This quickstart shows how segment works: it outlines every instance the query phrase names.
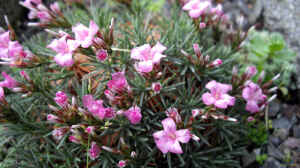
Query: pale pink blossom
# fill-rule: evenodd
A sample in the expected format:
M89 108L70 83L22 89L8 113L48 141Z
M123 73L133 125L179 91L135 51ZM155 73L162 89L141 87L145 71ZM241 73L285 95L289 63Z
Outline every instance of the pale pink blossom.
M118 167L120 168L124 168L127 164L126 165L126 161L122 160L121 159L118 163Z
M205 22L200 22L199 27L201 29L207 28L206 27L206 23Z
M60 91L59 90L56 94L56 97L54 99L57 104L61 107L66 107L68 103L68 97L64 92Z
M40 11L36 12L36 17L39 18L42 23L45 23L50 22L50 21L52 18L48 11Z
M112 92L108 89L107 88L104 92L105 96L111 101L112 101L112 102L116 100L116 97L113 92Z
M0 87L0 101L4 100L5 98L4 90L3 87Z
M73 40L67 39L67 36L64 36L59 39L56 39L52 41L50 45L46 46L49 48L55 51L57 54L54 58L54 59L58 65L68 67L73 65L74 63L72 56L73 52L78 48L79 44L77 41Z
M257 72L257 70L255 66L249 66L248 68L247 66L246 72L245 72L247 76L247 78L252 78Z
M87 95L83 96L83 103L84 105L94 117L101 119L101 120L105 118L113 118L115 115L115 113L113 109L111 108L105 108L103 105L103 101L101 100L96 100L91 96L93 95Z
M91 144L91 148L89 150L89 155L92 160L94 160L99 157L101 151L99 147L96 142L93 141Z
M156 95L157 94L161 92L160 91L162 88L161 83L159 82L154 82L156 83L152 83L152 89Z
M72 135L70 136L69 137L69 141L74 142L72 143L80 144L80 138L76 137L78 136Z
M107 84L108 87L111 91L116 92L121 92L129 88L129 86L126 79L125 74L124 72L116 72L112 74L112 78Z
M220 17L223 16L224 12L223 14L223 8L221 4L218 4L216 7L212 8L211 7L211 12L210 10L211 14L215 14Z
M99 28L95 22L94 21L90 21L89 28L82 24L77 24L74 28L73 26L72 30L75 34L75 38L77 42L78 41L83 48L87 48L92 45L94 39L99 29Z
M250 115L247 119L248 122L251 122L255 120L255 118L251 116Z
M167 48L160 43L158 41L157 44L151 48L152 47L148 44L143 45L139 47L137 47L131 50L131 58L140 61L135 64L136 71L143 73L147 73L152 71L155 64L159 64L161 59L167 56L162 54Z
M19 42L15 41L11 41L10 38L10 33L8 30L7 32L1 33L0 36L0 58L6 58L15 59L19 56L23 54L23 48Z
M203 114L204 113L202 109L193 109L192 112L193 119L194 118L198 116Z
M2 72L2 76L3 76L5 80L1 82L0 83L0 87L4 87L12 89L13 88L17 87L18 85L17 81L5 72Z
M50 7L51 10L56 13L60 13L61 11L60 10L59 3L57 2L55 2L51 4Z
M176 123L180 123L182 120L180 114L178 113L178 109L176 108L170 107L172 108L169 108L165 111L166 115L168 118L172 118Z
M24 0L26 1L21 1L20 4L29 9L35 8L37 6L42 3L42 0Z
M57 128L52 131L52 135L55 140L61 140L65 134L66 134L67 130L66 128Z
M136 105L132 107L131 108L124 112L124 114L131 123L132 124L138 124L141 120L142 118L141 109L137 106Z
M101 62L105 61L107 59L108 55L107 51L102 49L98 50L96 54L96 58Z
M191 134L189 130L187 129L176 130L176 125L173 119L169 118L167 118L162 121L163 129L163 130L156 132L153 135L156 145L162 153L166 154L168 152L179 154L182 154L183 152L179 142L184 143L188 143L191 138Z
M22 70L21 69L20 74L25 80L30 81L30 77L29 76L26 72L27 71Z
M209 65L213 67L218 67L224 62L222 60L218 58L218 59L215 60Z
M229 106L233 106L235 102L235 98L226 93L233 89L231 85L219 83L213 80L208 83L207 83L205 87L210 90L210 94L209 92L207 92L202 95L202 99L205 105L214 105L218 108L225 109Z
M243 98L247 101L246 108L246 110L252 112L250 113L255 113L259 111L260 109L260 103L261 103L267 99L266 95L264 95L262 89L256 84L250 81L249 81L243 90L242 94Z
M47 116L47 121L48 121L52 123L59 123L60 121L59 117L55 116L57 115L50 114L48 115Z
M95 126L88 126L85 130L86 133L94 135L92 134L95 134Z
M210 1L204 0L191 0L185 4L182 9L189 12L189 16L194 19L195 19L199 17L203 14L207 13L210 9L212 7L212 3Z

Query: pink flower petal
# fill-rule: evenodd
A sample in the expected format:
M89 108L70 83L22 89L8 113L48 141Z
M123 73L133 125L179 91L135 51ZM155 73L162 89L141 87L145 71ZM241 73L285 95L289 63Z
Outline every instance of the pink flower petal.
M215 99L210 93L204 93L202 96L202 101L205 103L203 104L210 105L214 104L216 100Z
M176 125L173 119L171 118L167 118L163 120L162 123L163 127L165 132L175 132L176 130Z
M181 147L178 141L174 141L174 143L173 144L169 144L168 146L168 150L173 153L180 154L184 153L183 152Z
M180 130L179 130L175 132L176 136L176 138L179 142L184 143L190 142L189 141L191 137L191 134L189 130L187 129L182 129Z

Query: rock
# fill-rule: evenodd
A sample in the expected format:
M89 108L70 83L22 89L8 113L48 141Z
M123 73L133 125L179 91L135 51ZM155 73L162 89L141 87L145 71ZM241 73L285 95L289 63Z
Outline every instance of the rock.
M296 138L300 138L300 125L297 125L293 127L293 136Z
M275 159L271 157L269 157L265 162L263 166L263 168L286 168L286 166L282 164L278 161Z
M274 101L270 103L269 107L269 111L268 115L271 117L275 117L279 111L280 109L280 104L276 101Z
M282 152L273 145L271 144L269 144L267 148L268 152L268 156L270 156L282 161L284 160L285 156Z
M290 130L293 124L287 119L289 118L283 117L276 119L272 121L272 127L276 129L284 128L285 129L288 131Z
M300 150L300 139L296 138L292 138L290 137L285 141L284 141L282 145L291 149L294 149L299 148Z
M270 141L273 145L278 146L279 146L282 141L279 137L273 136L269 136L269 143Z
M264 0L264 15L263 13L264 18L264 22L265 28L269 29L269 30L277 32L281 32L285 37L290 47L291 47L298 53L297 66L297 71L298 75L296 75L298 79L298 87L300 84L300 74L299 76L300 70L300 35L300 10L299 12L300 5L300 1L298 0Z

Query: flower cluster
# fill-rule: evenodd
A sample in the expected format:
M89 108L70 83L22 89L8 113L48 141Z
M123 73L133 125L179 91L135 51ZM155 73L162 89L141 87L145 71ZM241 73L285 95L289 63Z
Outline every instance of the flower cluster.
M32 57L32 55L30 51L26 50L24 50L21 44L17 41L13 41L11 36L11 32L9 31L5 31L7 32L0 32L0 59L4 61L0 63L1 64L15 66L23 66L24 63L23 60L30 60Z
M60 144L69 143L79 148L74 149L74 154L91 166L107 164L111 167L123 167L145 161L151 167L160 167L156 161L163 161L163 155L167 154L168 159L172 159L170 153L174 153L182 159L189 159L184 154L188 152L198 152L204 149L214 151L213 147L221 144L224 140L229 141L231 137L241 134L240 127L237 134L234 129L226 131L227 124L235 128L247 122L259 118L264 113L260 113L277 95L272 95L276 88L271 88L278 76L270 80L264 79L263 71L259 74L255 66L242 67L240 72L235 66L238 60L229 59L227 51L235 52L234 47L219 44L218 37L209 38L206 42L197 37L205 33L204 29L213 26L221 25L225 16L220 5L214 6L211 0L183 0L183 10L187 11L199 30L187 35L183 30L193 30L195 25L177 24L172 25L176 31L169 30L168 36L163 37L165 32L158 35L154 33L148 36L143 40L137 39L144 34L143 30L138 35L131 32L132 28L137 29L137 24L118 22L116 27L121 29L126 28L126 34L122 30L114 34L114 18L106 29L97 25L102 22L102 17L94 17L95 13L88 13L90 8L85 8L83 0L65 0L69 5L73 5L82 9L87 9L89 25L84 25L74 19L77 24L71 25L64 16L64 7L59 7L56 2L48 8L39 0L25 0L20 3L30 10L29 18L38 18L40 27L46 27L45 31L56 37L45 46L45 52L32 54L24 49L20 43L15 41L11 30L0 34L0 59L12 65L19 65L12 72L19 72L19 77L14 76L8 72L2 72L3 78L0 82L0 118L15 123L29 123L18 120L25 118L41 124L37 126L26 125L30 132L36 134L43 134L52 135L53 144ZM156 22L150 18L149 23L142 25L143 29L156 26ZM17 110L26 109L24 116L19 117ZM36 131L40 125L44 125L45 131ZM24 102L24 107L20 108L15 104ZM46 141L40 140L40 147L51 140ZM11 95L23 101L15 102ZM227 71L227 67L233 67L232 73ZM31 59L31 64L22 61ZM55 33L53 28L61 28ZM137 37L134 39L126 39L131 36ZM168 38L174 34L176 38ZM73 6L67 6L70 11ZM52 132L48 134L50 128Z

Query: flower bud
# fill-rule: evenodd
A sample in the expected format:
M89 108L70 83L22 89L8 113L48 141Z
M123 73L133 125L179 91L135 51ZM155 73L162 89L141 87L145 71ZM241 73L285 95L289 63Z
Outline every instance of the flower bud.
M118 167L120 168L124 168L126 165L126 161L122 160L121 159L118 163Z
M105 61L107 59L108 55L106 50L100 49L102 50L98 50L96 54L96 58L101 62Z
M158 82L154 83L152 83L152 89L156 95L157 94L161 92L160 91L162 88L161 84Z
M89 150L89 155L92 160L94 160L99 157L99 155L101 151L99 147L96 142L93 141L91 144L91 148Z
M199 27L200 29L204 29L206 27L206 23L205 22L201 22L199 25Z

